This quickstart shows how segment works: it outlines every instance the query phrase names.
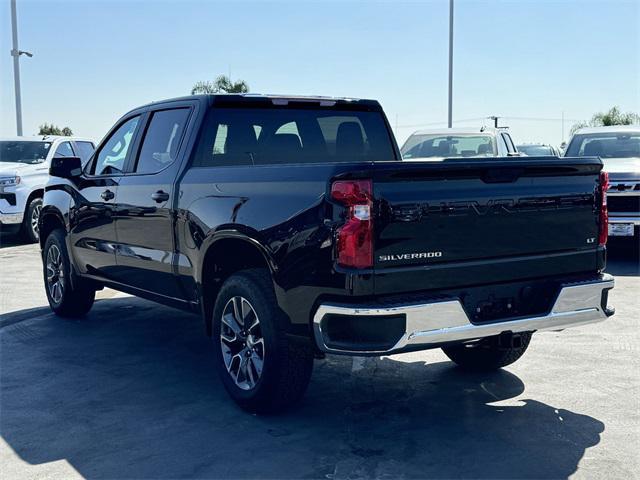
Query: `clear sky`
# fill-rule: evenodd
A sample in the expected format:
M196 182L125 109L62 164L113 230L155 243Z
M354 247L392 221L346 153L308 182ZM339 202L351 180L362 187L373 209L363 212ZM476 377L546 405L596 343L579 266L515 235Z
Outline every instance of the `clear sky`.
M250 2L182 1L56 1L18 0L20 49L34 52L34 57L21 59L24 127L25 135L36 134L39 124L49 122L73 128L74 133L100 139L117 118L131 108L155 100L188 94L195 81L211 79L222 73L248 81L252 92L331 95L379 99L402 142L416 128L446 126L447 98L448 0L379 2L339 1ZM640 0L562 1L535 1L455 0L454 89L454 126L478 126L492 123L482 118L495 114L505 116L504 124L510 125L516 141L560 144L562 137L562 113L565 117L565 138L574 120L587 119L594 113L618 105L622 110L640 112ZM9 0L0 0L0 135L15 135L15 120Z

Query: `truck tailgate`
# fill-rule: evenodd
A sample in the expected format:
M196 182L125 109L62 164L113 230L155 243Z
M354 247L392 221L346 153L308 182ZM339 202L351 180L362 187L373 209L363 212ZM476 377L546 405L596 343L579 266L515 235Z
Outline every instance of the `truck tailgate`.
M409 162L375 165L373 184L376 212L374 231L374 264L376 293L406 291L407 281L413 290L462 286L584 272L595 272L603 258L603 249L598 247L599 213L597 190L602 163L596 158L564 159L539 159L529 157L489 160L484 159L454 160L435 162Z

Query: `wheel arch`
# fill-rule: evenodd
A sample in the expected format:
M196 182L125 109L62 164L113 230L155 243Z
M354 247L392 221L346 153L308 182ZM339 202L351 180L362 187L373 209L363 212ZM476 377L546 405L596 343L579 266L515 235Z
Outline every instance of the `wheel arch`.
M277 268L269 251L257 239L235 230L231 231L219 232L211 237L202 250L204 254L196 276L200 292L202 313L205 323L207 334L211 335L211 323L213 310L218 293L224 281L236 272L251 268L263 268L268 270L275 288L273 277Z
M61 228L66 232L66 225L62 213L58 210L56 208L44 206L39 220L39 232L40 230L39 242L41 249L45 246L46 239L51 232L57 228Z
M25 205L25 210L26 210L33 199L38 198L43 198L44 196L44 188L35 188L28 196Z

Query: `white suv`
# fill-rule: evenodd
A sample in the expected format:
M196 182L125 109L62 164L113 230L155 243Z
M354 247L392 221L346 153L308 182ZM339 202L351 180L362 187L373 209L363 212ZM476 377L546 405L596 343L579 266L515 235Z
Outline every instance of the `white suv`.
M10 139L0 139L0 231L10 233L20 232L26 241L35 242L39 239L38 226L39 213L42 207L42 198L45 184L48 180L48 172L51 159L55 157L80 157L85 164L95 149L94 141L84 138L56 136L38 136L36 137L18 137Z

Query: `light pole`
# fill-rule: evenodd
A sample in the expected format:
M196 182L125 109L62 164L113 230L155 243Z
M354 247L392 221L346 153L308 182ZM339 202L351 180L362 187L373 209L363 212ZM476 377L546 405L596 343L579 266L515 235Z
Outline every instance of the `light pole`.
M33 54L29 52L19 50L18 45L17 20L16 0L11 0L12 41L12 47L11 54L13 58L14 74L15 103L16 105L16 118L17 136L23 136L22 123L21 100L20 80L19 57L24 54L31 58Z
M453 24L454 4L454 0L449 0L449 66L448 89L448 128L452 128L452 99L453 77Z

